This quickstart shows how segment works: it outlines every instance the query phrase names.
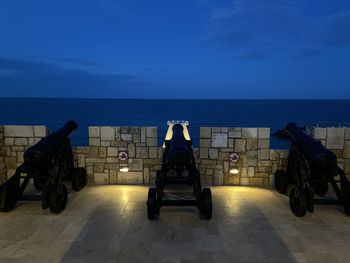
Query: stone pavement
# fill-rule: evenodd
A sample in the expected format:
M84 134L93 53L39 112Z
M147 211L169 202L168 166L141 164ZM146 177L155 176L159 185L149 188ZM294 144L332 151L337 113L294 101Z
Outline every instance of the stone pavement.
M174 262L333 262L350 262L350 218L344 214L342 207L326 206L317 206L314 213L302 218L295 218L290 211L287 197L282 196L271 190L246 187L213 187L213 219L210 221L200 220L196 208L182 207L162 208L159 221L147 221L146 208L147 187L141 186L111 186L92 186L85 188L82 192L70 194L68 206L64 212L58 215L42 210L39 203L21 203L13 212L0 214L0 262Z

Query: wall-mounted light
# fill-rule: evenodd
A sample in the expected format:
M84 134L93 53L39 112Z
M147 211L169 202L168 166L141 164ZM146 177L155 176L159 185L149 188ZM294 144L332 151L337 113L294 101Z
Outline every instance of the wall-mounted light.
M239 169L235 168L232 169L231 168L229 172L232 174L238 174L239 173Z
M129 171L128 167L123 167L118 170L121 172L128 172Z

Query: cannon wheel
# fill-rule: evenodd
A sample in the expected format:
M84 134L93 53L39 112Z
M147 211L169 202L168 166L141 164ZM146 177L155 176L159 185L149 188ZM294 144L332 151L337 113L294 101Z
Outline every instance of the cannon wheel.
M57 186L53 186L49 191L49 196L48 198L50 211L53 213L61 213L65 208L67 203L68 195L67 187L63 184L61 184Z
M278 193L282 194L286 193L287 188L288 186L288 182L287 173L283 170L277 170L275 174L275 178L274 180L275 184L275 188Z
M204 217L206 220L210 220L212 217L212 200L211 189L209 188L203 188L202 193L202 213Z
M78 167L80 168L74 168L74 170L71 179L72 187L74 190L75 191L79 191L84 188L87 182L87 178L86 171L84 168Z
M290 190L289 198L290 206L291 210L295 216L300 217L305 216L306 213L308 208L308 198L305 190L299 189L298 189L294 184Z
M154 220L156 215L156 189L154 188L149 188L147 202L147 215L149 220Z
M324 183L318 183L314 185L314 189L316 194L320 196L324 196L327 193L328 189L328 182Z

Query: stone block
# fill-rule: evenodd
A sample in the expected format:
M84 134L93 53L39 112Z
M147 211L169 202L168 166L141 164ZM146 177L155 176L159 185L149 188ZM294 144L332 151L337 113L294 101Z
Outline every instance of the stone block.
M17 167L17 157L5 157L5 162L7 170L8 169L16 169Z
M94 183L97 184L109 184L109 177L108 173L94 173Z
M242 128L242 138L246 138L257 139L258 137L258 128Z
M34 136L37 137L43 137L47 136L47 131L48 131L46 126L34 126Z
M200 127L200 138L211 138L211 128L209 127Z
M259 159L262 160L269 160L270 156L270 154L269 149L261 149L259 150L260 154Z
M345 132L345 128L327 128L327 135L326 148L331 149L343 149L344 147Z
M268 139L259 139L258 142L258 148L270 148L270 140Z
M100 146L101 144L100 138L89 138L89 146Z
M99 147L99 157L103 158L106 157L107 157L107 147Z
M157 137L157 127L146 127L146 137L158 138Z
M15 138L14 143L14 145L19 146L27 146L29 145L28 138Z
M128 162L129 171L142 171L143 169L143 163L142 159L129 159Z
M320 128L316 127L315 129L314 127L312 134L313 132L313 135L314 139L319 140L323 140L327 138L327 128Z
M135 143L140 143L141 141L141 135L139 134L133 134L132 137L132 141Z
M201 159L207 159L208 158L208 154L209 152L208 148L200 148L200 155L199 155Z
M255 177L255 167L248 167L247 169L247 173L248 177Z
M118 184L134 184L138 185L143 184L143 172L118 172Z
M220 128L218 127L213 127L212 129L212 133L214 132L218 133L216 132L220 132Z
M100 126L101 140L104 141L114 141L115 139L115 128L111 126L102 126L101 128Z
M345 128L345 138L346 140L350 140L350 128Z
M97 164L93 166L93 172L96 173L103 173L104 171L104 165L102 164Z
M270 137L270 128L258 128L258 138L261 139L269 139Z
M229 138L241 138L242 136L242 128L230 128L229 131Z
M246 150L250 150L257 149L258 147L258 140L256 139L247 139L246 142Z
M258 151L256 150L248 150L247 152L246 150L245 161L245 165L250 166L256 166L258 161Z
M228 146L232 151L234 147L234 139L229 139L228 142L229 140Z
M209 148L211 145L211 139L207 139L201 138L200 141L200 147L204 147Z
M227 133L228 133L228 128L226 127L221 127L220 130L220 132Z
M29 126L11 125L7 125L5 126L4 127L4 136L7 137L34 137L34 130L33 126Z
M10 146L14 145L14 140L16 139L12 138L5 138L4 143L5 145Z
M109 170L109 184L117 184L117 170Z
M142 143L146 142L146 127L141 127L141 129L140 142Z
M146 142L147 146L157 146L157 138L155 137L147 137Z
M143 171L143 183L145 184L149 184L150 182L150 169L148 168L144 168Z
M128 154L129 158L134 158L136 155L136 147L134 143L129 143L127 147L129 148L127 148L128 150Z
M90 126L88 129L89 134L89 138L99 138L100 136L100 127L94 126Z
M245 186L249 185L249 178L242 178L241 176L240 181L240 185Z
M131 142L132 140L132 134L123 134L122 132L121 136L121 140L127 142Z
M158 158L158 148L156 147L149 147L149 158L153 158L156 159Z
M345 141L344 147L343 158L350 158L350 141Z
M88 157L93 158L99 157L99 147L95 146L90 146L89 149Z
M246 144L246 140L242 139L237 139L235 140L235 144L234 146L235 152L245 152Z
M136 147L136 158L148 158L148 147Z
M226 174L224 177L224 184L227 185L239 185L240 181L240 179L239 175Z
M217 159L218 157L218 149L216 148L209 148L209 159Z
M228 147L228 135L225 133L213 133L211 146L214 147Z
M107 156L110 157L117 157L119 152L118 151L118 147L107 147Z
M223 185L224 181L224 178L223 173L215 173L213 177L213 184L216 185Z

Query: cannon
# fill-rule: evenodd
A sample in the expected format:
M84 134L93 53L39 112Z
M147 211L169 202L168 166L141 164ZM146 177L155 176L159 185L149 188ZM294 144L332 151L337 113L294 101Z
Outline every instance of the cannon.
M295 216L300 217L305 216L307 212L314 212L314 204L335 205L343 205L346 214L350 215L350 183L343 170L338 167L336 155L325 147L321 142L317 141L307 134L294 123L288 123L285 128L285 132L291 140L291 144L289 152L287 170L277 170L275 174L275 189L282 194L288 193L289 197L289 201L291 210ZM325 196L328 190L328 185L332 185L333 190L336 198L330 198ZM315 193L320 198L315 198Z
M202 188L199 171L197 169L193 152L192 143L188 130L188 121L169 121L166 136L163 145L164 151L161 169L156 174L155 188L153 187L149 188L147 202L147 211L148 219L152 220L159 217L160 208L163 206L196 206L199 210L201 217L207 220L211 219L212 215L212 198L210 188ZM190 195L186 196L186 191L179 193L171 191L165 191L165 187L170 185L177 190L179 186L193 187L193 191Z
M87 184L86 172L84 168L75 168L71 144L70 143L69 135L77 128L77 123L70 121L60 129L43 138L36 144L27 149L24 153L23 157L24 161L16 170L15 174L0 187L0 211L7 212L13 210L19 200L30 200L42 202L42 209L49 208L52 213L60 213L65 209L68 196L68 191L64 181L70 181L74 190L79 191ZM34 187L42 194L29 194L24 192L31 179L33 179Z

